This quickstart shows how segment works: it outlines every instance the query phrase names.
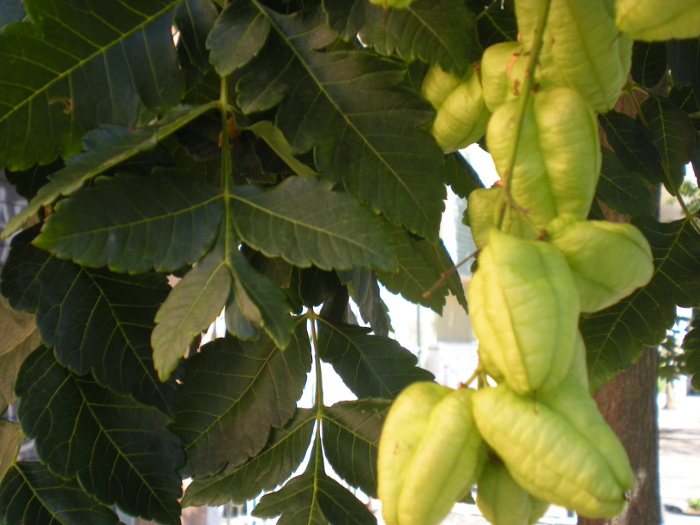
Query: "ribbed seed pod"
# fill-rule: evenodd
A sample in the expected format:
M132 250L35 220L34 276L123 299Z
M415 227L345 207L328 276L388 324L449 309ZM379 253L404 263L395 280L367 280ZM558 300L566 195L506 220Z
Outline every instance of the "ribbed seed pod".
M564 213L570 213L582 220L587 217L594 196L601 165L600 147L595 117L590 108L573 89L562 87L554 87L540 91L529 99L523 117L521 130L518 135L518 120L521 114L521 99L514 99L506 102L495 111L488 125L486 137L488 147L503 183L508 189L510 197L538 228L544 229L551 220ZM512 173L508 173L513 152L517 146L517 154Z
M486 520L493 525L533 525L545 514L550 504L534 497L517 484L501 461L497 459L490 459L486 464L477 483L477 490L476 505Z
M426 99L431 102L437 111L433 122L430 131L444 152L452 152L467 146L477 141L484 135L490 114L484 103L483 92L478 72L471 68L462 78L455 77L433 65L428 71L423 81L421 92Z
M474 417L484 439L502 459L515 481L535 497L574 510L582 516L610 518L620 513L625 505L625 494L632 486L633 474L624 449L615 435L600 414L594 401L576 379L569 378L556 389L535 399L531 396L520 396L504 385L480 390L473 397Z
M615 22L618 28L634 40L653 41L662 41L674 39L688 39L700 36L700 2L696 0L675 0L671 2L664 0L616 0L615 5Z
M479 256L479 267L473 276L467 291L474 331L479 343L480 354L488 353L487 360L515 391L523 394L534 391L544 391L556 387L569 372L577 339L580 298L574 279L564 257L548 242L520 240L491 228L488 243Z
M648 242L642 233L633 225L626 223L615 223L607 221L577 221L570 217L561 217L548 224L549 240L565 257L571 269L581 295L581 308L583 312L595 312L611 306L630 294L638 288L647 284L652 277L654 269L652 252Z
M384 423L379 445L377 462L378 476L378 496L382 503L382 516L387 525L399 525L398 510L399 500L405 478L419 444L423 438L429 423L430 415L437 403L451 393L453 389L431 382L416 382L405 388L394 401Z
M421 382L410 385L396 400L387 417L380 440L378 456L378 494L382 504L382 515L387 525L437 525L449 512L454 503L464 497L481 473L486 456L485 447L472 418L471 399L474 391L466 388L454 390L431 383ZM443 389L448 391L446 396Z
M487 243L489 230L501 220L501 226L500 230L520 238L533 238L535 234L523 221L517 211L506 205L503 195L503 189L499 186L488 188L479 188L469 193L466 214L476 248L480 249Z
M502 42L490 46L484 51L480 65L485 104L492 113L503 103L520 95L529 59L529 55L520 42ZM535 80L542 88L546 87L538 72Z
M632 39L620 33L614 22L614 0L552 0L543 39L544 43L540 57L541 74L547 81L557 85L568 86L578 91L594 110L603 113L613 108L626 82L631 65ZM532 50L536 37L536 29L545 3L540 0L516 0L515 6L518 25L525 50Z

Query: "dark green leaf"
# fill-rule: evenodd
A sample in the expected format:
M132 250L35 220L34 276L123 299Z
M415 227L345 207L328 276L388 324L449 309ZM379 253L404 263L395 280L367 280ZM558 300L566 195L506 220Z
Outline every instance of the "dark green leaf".
M265 495L253 511L253 517L270 518L281 515L278 523L284 525L376 525L376 519L367 508L346 489L334 480L327 476L323 469L323 460L320 443L316 442L313 449L308 467L303 474L291 479L279 491Z
M290 306L283 291L270 279L253 268L247 260L236 248L230 253L230 268L232 275L234 290L233 299L236 303L238 312L247 320L257 328L262 328L279 348L286 348L290 340L290 334L294 328L294 322L290 314Z
M224 251L223 240L220 239L212 251L207 254L194 268L185 275L172 291L159 309L155 317L156 325L151 336L154 364L160 378L165 380L177 366L180 359L185 353L194 337L207 329L221 312L228 299L231 289L231 276L228 268Z
M267 39L270 29L270 22L265 16L253 3L246 0L233 0L218 18L207 40L207 46L211 51L211 60L219 74L223 76L230 74L250 61L260 50Z
M51 182L43 186L25 209L10 219L2 235L6 237L21 228L24 222L35 214L42 206L50 204L61 195L68 195L82 186L85 181L98 174L141 152L154 148L158 140L166 137L196 117L210 110L214 104L193 107L177 107L170 111L154 125L137 129L110 125L91 131L84 137L83 144L86 151L71 157L66 163L66 167L54 173L49 177Z
M116 525L120 523L116 514L87 495L75 479L64 480L53 474L43 465L37 462L17 462L0 482L0 522L10 524L75 525Z
M317 168L326 176L344 185L347 190L393 221L424 237L437 238L445 191L441 179L443 156L433 137L419 127L429 120L433 113L431 106L417 94L401 87L406 72L395 63L358 50L324 52L319 49L333 42L335 36L325 22L325 15L321 13L282 15L256 4L271 24L271 33L262 51L246 68L246 73L237 83L239 107L247 114L271 108L282 102L276 113L275 125L282 130L296 155L313 149Z
M666 58L666 42L649 42L635 41L633 45L632 63L631 74L634 81L648 88L652 88L659 83L667 71Z
M176 7L174 21L179 31L179 41L178 45L183 47L191 64L195 66L202 72L206 72L209 67L209 54L206 48L206 39L219 14L215 4L210 0L185 0Z
M376 461L379 438L383 422L391 402L387 399L374 398L336 403L331 407L324 409L323 430L323 441L325 454L335 471L346 481L353 486L357 487L371 497L376 497L377 478Z
M67 156L78 151L81 136L87 131L103 123L132 125L136 119L139 99L148 107L161 109L179 103L183 85L172 37L172 8L178 0L142 0L134 5L124 2L105 2L101 0L86 0L77 5L73 2L48 0L34 0L25 4L31 21L7 25L0 36L0 69L3 73L0 92L0 167L7 165L14 169L25 169L36 163L45 164L55 159L57 155Z
M690 223L684 220L667 223L659 223L648 217L641 217L633 222L649 240L654 255L655 273L650 283L615 305L582 319L580 326L587 347L590 381L592 391L608 380L619 370L624 370L638 358L644 345L655 347L664 340L667 331L676 320L676 305L689 307L700 303L700 236Z
M358 398L371 397L394 397L408 384L421 380L433 380L433 374L416 366L417 358L393 339L369 334L369 329L337 322L332 324L322 319L319 328L319 340L317 352L322 359L332 364L335 370Z
M431 65L435 65L456 76L461 77L472 67L471 63L479 61L482 51L478 41L475 17L462 0L416 0L404 9L392 9L384 10L384 6L366 3L366 25L359 31L362 42L373 47L381 54L398 56L408 61L419 59Z
M372 9L372 5L364 0L323 0L323 8L328 14L328 22L331 28L343 39L350 41L356 41L358 34L365 23L368 15L366 13Z
M455 152L447 156L445 165L446 181L456 195L466 199L473 189L483 188L484 186L480 179L478 174L465 158L459 152Z
M303 266L315 265L324 269L338 268L343 269L360 266L394 267L394 257L385 232L378 218L349 194L339 191L334 191L331 183L317 178L291 177L270 191L257 186L234 187L231 203L235 226L244 242L272 257L279 256L296 265Z
M611 111L605 114L601 114L599 118L600 123L606 134L607 139L619 159L629 170L639 172L653 185L663 183L665 176L660 164L661 156L655 145L652 134L641 122L621 113Z
M263 337L254 342L241 342L230 337L215 340L186 361L184 379L178 401L176 420L171 428L182 437L188 458L185 474L199 477L215 474L228 464L235 468L258 454L268 441L271 427L283 427L294 413L296 402L302 394L310 364L310 349L304 323L299 323L292 344L282 352L272 341Z
M141 402L156 407L166 414L172 414L175 389L174 380L163 384L156 375L151 354L150 340L154 315L170 289L164 276L152 273L134 275L118 274L102 269L83 268L69 261L62 261L30 245L35 229L29 229L13 238L11 252L3 272L3 280L0 288L12 307L21 310L36 310L36 322L43 341L54 348L59 361L81 375L92 370L98 382L120 394L130 394Z
M652 194L647 183L640 173L632 171L622 164L615 154L607 149L602 149L602 155L603 159L601 173L597 189L596 197L607 206L621 213L629 215L650 215L653 209Z
M242 465L234 467L229 466L220 474L203 478L195 478L188 487L182 502L182 506L212 505L210 506L222 505L229 501L239 504L252 500L261 492L271 490L285 481L298 467L306 455L316 420L314 411L307 409L298 409L294 417L282 428L273 428L268 442L258 454Z
M0 419L0 480L2 480L7 471L15 464L24 437L20 428L17 424L5 419Z
M685 165L690 162L694 150L696 134L688 116L670 100L666 98L650 95L648 99L643 103L641 109L657 149L660 153L663 166L668 169L668 176L662 181L670 194L675 195L683 180L685 172Z
M18 377L16 388L20 400L18 414L24 433L30 438L35 438L37 454L55 473L67 479L76 475L85 491L107 505L117 505L128 513L164 523L179 524L181 487L181 480L176 471L183 461L179 439L166 428L167 420L156 411L137 404L128 397L116 395L100 387L89 375L77 376L59 365L49 348L39 348L25 361Z
M685 40L672 40L668 42L668 63L671 70L675 85L679 87L692 87L696 93L696 98L700 104L700 61L700 38L694 38Z
M377 335L387 337L392 329L388 309L381 297L376 275L373 270L364 270L356 269L351 272L339 272L339 276L344 284L348 285L350 294L357 305L363 320L371 326L373 332Z
M55 212L49 216L34 244L63 259L70 259L84 266L100 267L106 265L115 272L141 273L151 269L164 272L173 271L200 259L213 243L223 212L223 202L216 188L171 170L158 169L149 178L122 173L113 178L99 178L95 185L81 189L57 204Z
M700 391L700 321L696 320L691 324L691 329L684 338L683 343L683 349L686 356L685 365L683 369L683 373L692 376L691 381L692 386L696 391Z
M518 31L513 0L493 0L482 12L477 14L477 25L479 37L483 48L487 48L491 45L505 41L513 41L517 39Z
M382 284L391 292L400 294L409 301L423 305L432 309L440 315L445 304L445 297L451 292L458 297L462 305L466 310L466 301L458 275L455 271L448 280L426 298L423 294L431 289L441 277L442 273L448 271L453 265L441 241L436 245L424 239L416 239L401 228L389 226L391 234L391 244L397 255L398 266L393 272L377 271L377 276Z
M267 121L259 121L245 129L247 129L254 132L259 138L263 139L274 152L281 159L298 175L302 177L314 177L319 175L314 170L301 162L293 156L291 147L280 130Z
M17 193L26 199L30 200L35 197L40 188L48 182L48 177L65 166L63 159L59 159L47 165L36 165L26 170L15 171L5 170L5 176L8 182L14 186Z

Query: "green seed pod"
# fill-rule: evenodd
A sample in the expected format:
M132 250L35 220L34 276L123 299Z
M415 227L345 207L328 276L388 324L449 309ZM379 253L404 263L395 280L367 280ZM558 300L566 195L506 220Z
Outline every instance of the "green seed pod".
M476 505L486 520L493 525L533 525L545 514L550 504L534 497L517 484L501 461L497 459L492 459L487 462L477 483L477 490Z
M631 65L632 39L620 33L614 22L614 0L552 0L543 39L544 43L540 57L541 75L553 84L568 86L577 90L595 111L603 113L611 109L615 104L627 79ZM525 49L532 49L536 38L536 29L545 3L539 0L517 0L515 5L518 24Z
M431 382L416 382L405 388L394 401L385 420L379 444L377 464L378 474L378 496L382 503L382 516L387 525L399 525L398 510L399 500L406 475L418 447L427 429L431 412L438 403L452 392L450 388Z
M495 111L501 104L516 97L520 94L522 85L525 78L529 55L525 53L522 44L517 42L502 42L488 47L483 54L480 65L485 104L491 112ZM538 74L536 81L543 88L542 80Z
M456 390L437 404L430 416L428 426L418 447L406 475L398 506L399 525L437 525L444 519L454 504L465 496L478 479L486 459L486 448L473 420L471 401L474 391L465 387Z
M506 205L503 195L502 187L496 186L489 188L481 188L474 190L469 194L468 199L466 214L468 220L466 224L470 227L475 246L480 249L487 243L489 229L495 226L500 219L502 223L501 230L519 238L531 238L535 234L521 220L521 216L514 210ZM498 217L502 214L502 218Z
M464 77L458 79L434 66L430 68L423 81L421 89L423 96L433 104L437 112L430 131L442 149L446 152L452 152L467 146L477 141L484 135L490 114L484 103L483 92L478 72L470 69Z
M567 375L571 366L577 337L580 299L574 279L564 257L552 246L546 242L522 240L492 229L489 235L489 241L479 256L479 267L473 276L467 291L473 328L479 342L480 354L488 353L487 359L513 390L523 394L534 391L544 391L556 387Z
M615 5L615 22L618 28L634 40L655 41L662 41L674 39L688 39L700 36L700 3L696 0L675 0L671 2L664 0L616 0Z
M536 399L517 395L505 385L478 391L473 397L474 417L484 439L502 459L514 480L535 497L574 510L582 516L611 518L621 512L625 504L625 494L632 486L633 474L624 449L615 435L600 414L594 401L576 380L569 378L558 388Z
M652 277L654 269L652 253L648 242L641 232L632 224L603 221L576 221L567 216L552 221L548 227L550 241L565 257L571 268L581 296L581 308L583 312L595 312L611 306L638 288L647 284Z
M582 220L587 217L596 187L601 164L601 155L595 115L574 90L562 87L544 89L531 98L523 116L521 132L516 145L517 126L521 103L520 99L509 100L496 110L489 123L486 137L489 150L501 179L508 185L511 198L537 226L544 229L549 221L562 214L569 213ZM517 146L517 156L512 174L508 172L513 150Z
M580 332L579 332L576 339L576 344L574 350L574 354L570 370L568 376L572 377L576 380L588 391L589 389L589 379L587 365L587 359L585 343Z

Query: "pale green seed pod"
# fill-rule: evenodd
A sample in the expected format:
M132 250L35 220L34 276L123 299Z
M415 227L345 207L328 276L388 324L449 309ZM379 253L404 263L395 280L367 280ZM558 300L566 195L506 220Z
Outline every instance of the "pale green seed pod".
M613 108L626 82L631 65L632 39L620 33L614 22L614 0L552 0L544 36L544 43L540 57L541 73L543 77L554 84L570 87L577 90L595 111L603 113ZM540 0L517 0L515 6L518 25L525 49L532 50L536 37L536 29L545 3Z
M573 358L578 332L580 301L578 290L565 258L548 242L521 240L491 228L488 243L479 256L479 266L471 280L467 292L473 328L479 342L480 355L488 354L487 359L513 390L523 394L534 391L544 391L556 387L568 374Z
M480 249L487 243L489 230L501 221L501 231L505 232L520 238L533 238L535 233L522 222L523 218L514 210L506 205L503 195L502 187L495 186L490 188L480 188L472 191L468 197L466 215L468 220L466 224L470 227L475 246Z
M696 0L675 0L671 2L664 0L616 0L615 5L615 22L618 28L634 40L653 41L662 41L674 39L688 39L700 36L700 2Z
M478 479L486 459L486 448L473 420L471 401L474 390L466 388L456 390L437 404L431 413L427 428L406 473L398 507L399 525L437 525L445 518L454 504L465 496Z
M523 118L519 138L517 126L522 104L519 98L506 102L495 111L488 125L486 137L488 147L504 185L508 186L510 197L538 228L544 229L551 220L564 213L570 213L582 220L587 217L594 196L601 165L601 154L595 117L590 108L573 89L562 87L554 87L540 91L529 99ZM512 174L508 172L513 151L517 146L517 154Z
M452 389L432 382L416 382L405 388L394 401L384 422L378 449L377 467L378 471L378 497L382 503L382 515L386 525L399 525L398 508L400 496L409 467L428 426L431 412L440 400L452 393Z
M448 74L433 65L424 78L421 90L424 97L431 102L437 111L430 130L440 147L447 153L463 148L477 141L484 135L490 114L484 103L483 92L478 72L471 69L460 79Z
M488 47L484 52L480 63L481 77L485 104L492 113L503 103L520 95L525 78L530 54L525 52L522 44L518 42L501 42ZM535 82L542 88L546 87L545 80L536 72Z
M653 258L650 246L643 234L633 225L626 223L615 223L607 221L577 221L567 217L562 217L552 221L548 227L550 241L565 257L571 268L581 296L581 308L583 312L596 312L616 303L650 281L654 271Z
M536 399L531 396L520 396L504 385L478 391L473 397L474 417L484 439L503 460L514 480L528 492L539 499L574 510L581 516L611 518L620 513L625 506L625 493L633 485L633 474L624 449L615 435L600 414L594 401L575 379L569 378L558 388Z
M533 525L545 514L550 504L534 497L517 484L501 461L497 459L490 459L486 464L477 483L477 490L476 505L486 520L493 525Z
M589 389L589 378L587 364L587 359L585 343L580 332L579 332L576 339L576 344L574 350L574 354L570 370L568 376L572 377L582 385L587 392Z

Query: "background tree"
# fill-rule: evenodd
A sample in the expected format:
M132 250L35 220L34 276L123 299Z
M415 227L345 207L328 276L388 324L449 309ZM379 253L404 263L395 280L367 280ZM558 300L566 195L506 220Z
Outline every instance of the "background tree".
M99 0L5 0L0 5L0 166L30 205L8 223L4 236L17 232L0 286L10 308L3 308L0 389L4 406L19 400L19 424L0 421L0 514L4 523L118 523L112 507L162 523L178 523L182 506L242 502L282 485L259 502L253 514L299 522L374 523L375 519L353 494L326 473L324 457L349 485L376 495L375 454L382 418L392 398L409 383L431 377L401 345L388 337L391 326L378 284L440 312L450 292L467 308L459 278L450 275L430 297L422 296L453 264L438 235L447 185L463 199L482 182L458 153L445 155L426 129L435 111L418 93L429 64L461 77L491 44L517 38L511 2L418 0L405 10L385 9L362 0L323 1ZM668 224L656 221L649 187L663 186L677 196L687 162L698 162L697 116L700 99L700 44L697 40L636 45L630 83L623 96L645 93L634 117L614 111L598 116L608 144L591 218L603 218L603 206L630 217L653 247L656 271L650 284L614 306L581 319L593 391L640 359L643 346L660 344L675 319L675 306L697 307L700 302L700 236L694 213ZM359 399L325 406L320 361L329 362ZM226 335L199 347L199 337L225 308ZM700 371L696 326L686 339L687 373ZM23 438L34 438L39 462L15 462L17 448ZM315 407L296 407L311 368L315 369ZM356 303L367 328L352 323L347 315L349 299ZM288 479L308 454L310 460L301 475ZM182 498L181 479L194 479ZM167 281L170 275L182 278L173 289ZM651 92L663 78L669 89Z

